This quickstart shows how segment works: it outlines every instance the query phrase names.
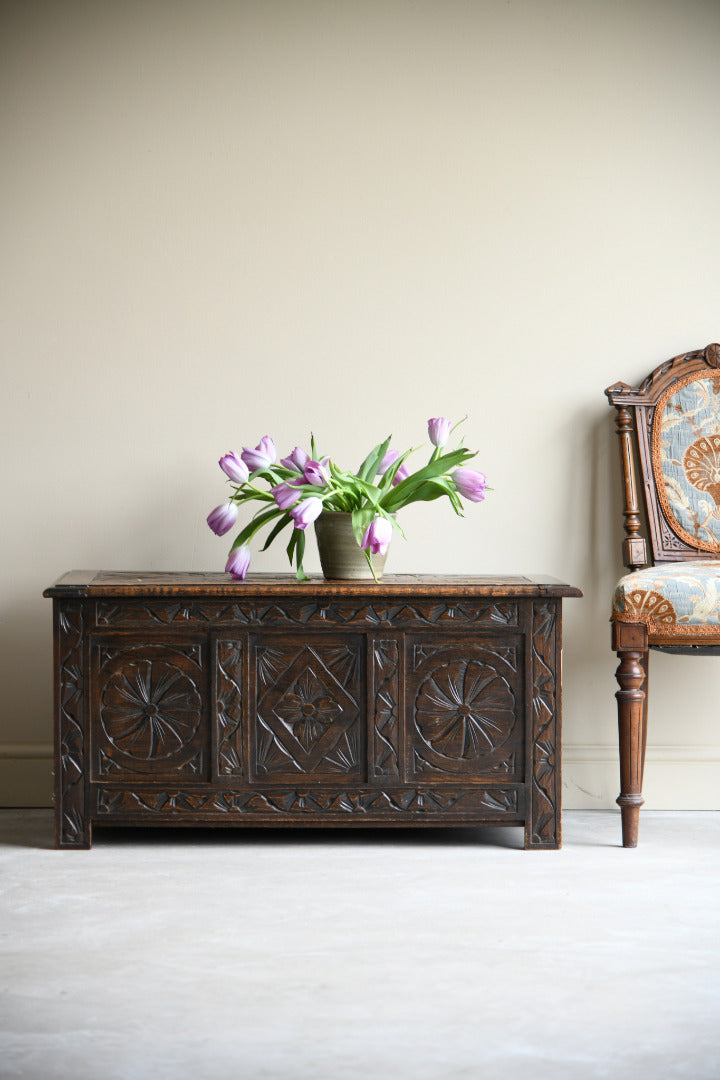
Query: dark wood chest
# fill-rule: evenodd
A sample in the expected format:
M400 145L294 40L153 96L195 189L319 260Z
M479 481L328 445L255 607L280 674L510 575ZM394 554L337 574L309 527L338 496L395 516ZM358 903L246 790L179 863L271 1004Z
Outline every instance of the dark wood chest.
M259 575L237 584L218 574L71 572L44 593L54 601L56 792L56 842L59 847L90 847L93 825L376 826L514 824L524 827L525 847L559 848L561 839L561 598L580 595L579 590L550 579L395 576L380 583L298 582L290 576Z

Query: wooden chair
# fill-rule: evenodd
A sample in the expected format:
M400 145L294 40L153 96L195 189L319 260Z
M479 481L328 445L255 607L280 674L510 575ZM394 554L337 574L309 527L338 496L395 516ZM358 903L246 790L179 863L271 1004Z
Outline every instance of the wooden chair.
M615 409L623 474L625 535L622 561L632 571L618 582L612 604L612 646L620 659L617 671L621 790L617 801L621 808L623 847L636 847L647 735L648 649L697 655L720 654L720 344L714 343L701 350L684 353L658 366L637 389L619 381L604 392ZM650 553L642 533L649 533Z

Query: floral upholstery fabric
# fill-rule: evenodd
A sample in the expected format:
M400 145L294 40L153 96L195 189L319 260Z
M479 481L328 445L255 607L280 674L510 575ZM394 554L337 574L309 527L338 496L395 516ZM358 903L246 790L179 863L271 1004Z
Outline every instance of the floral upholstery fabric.
M666 519L678 536L694 548L715 553L720 551L720 370L714 374L698 378L696 373L668 389L657 405L653 433L652 458L659 499Z
M633 572L621 578L614 593L612 619L623 622L644 623L656 634L697 634L703 628L708 632L720 633L720 560L698 560L658 565Z

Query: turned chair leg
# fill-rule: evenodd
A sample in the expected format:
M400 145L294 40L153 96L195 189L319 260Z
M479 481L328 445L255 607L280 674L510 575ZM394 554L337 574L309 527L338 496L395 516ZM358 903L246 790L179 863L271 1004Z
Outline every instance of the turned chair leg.
M620 688L617 692L619 737L621 793L616 801L621 808L623 847L637 847L639 812L643 803L642 788L647 729L648 650L646 629L643 625L613 623L613 645L620 662L615 674Z
M641 688L644 694L642 720L641 770L641 790L644 779L644 769L647 743L648 723L648 706L649 684L649 649L646 648L640 661L644 671L644 677L643 684Z

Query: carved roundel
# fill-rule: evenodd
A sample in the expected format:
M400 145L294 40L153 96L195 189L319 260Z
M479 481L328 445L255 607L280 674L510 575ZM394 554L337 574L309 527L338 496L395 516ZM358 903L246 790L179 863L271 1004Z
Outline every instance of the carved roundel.
M114 749L135 760L153 761L171 758L189 745L199 726L202 713L201 695L189 675L173 662L153 658L127 663L110 675L103 689L101 700L100 719L107 738Z
M716 368L720 367L720 343L710 343L704 351L705 359L709 366Z
M496 668L478 658L458 658L434 667L419 686L416 699L415 718L420 733L430 748L445 758L457 760L472 760L492 753L506 741L514 726L516 718L515 697L509 682Z

